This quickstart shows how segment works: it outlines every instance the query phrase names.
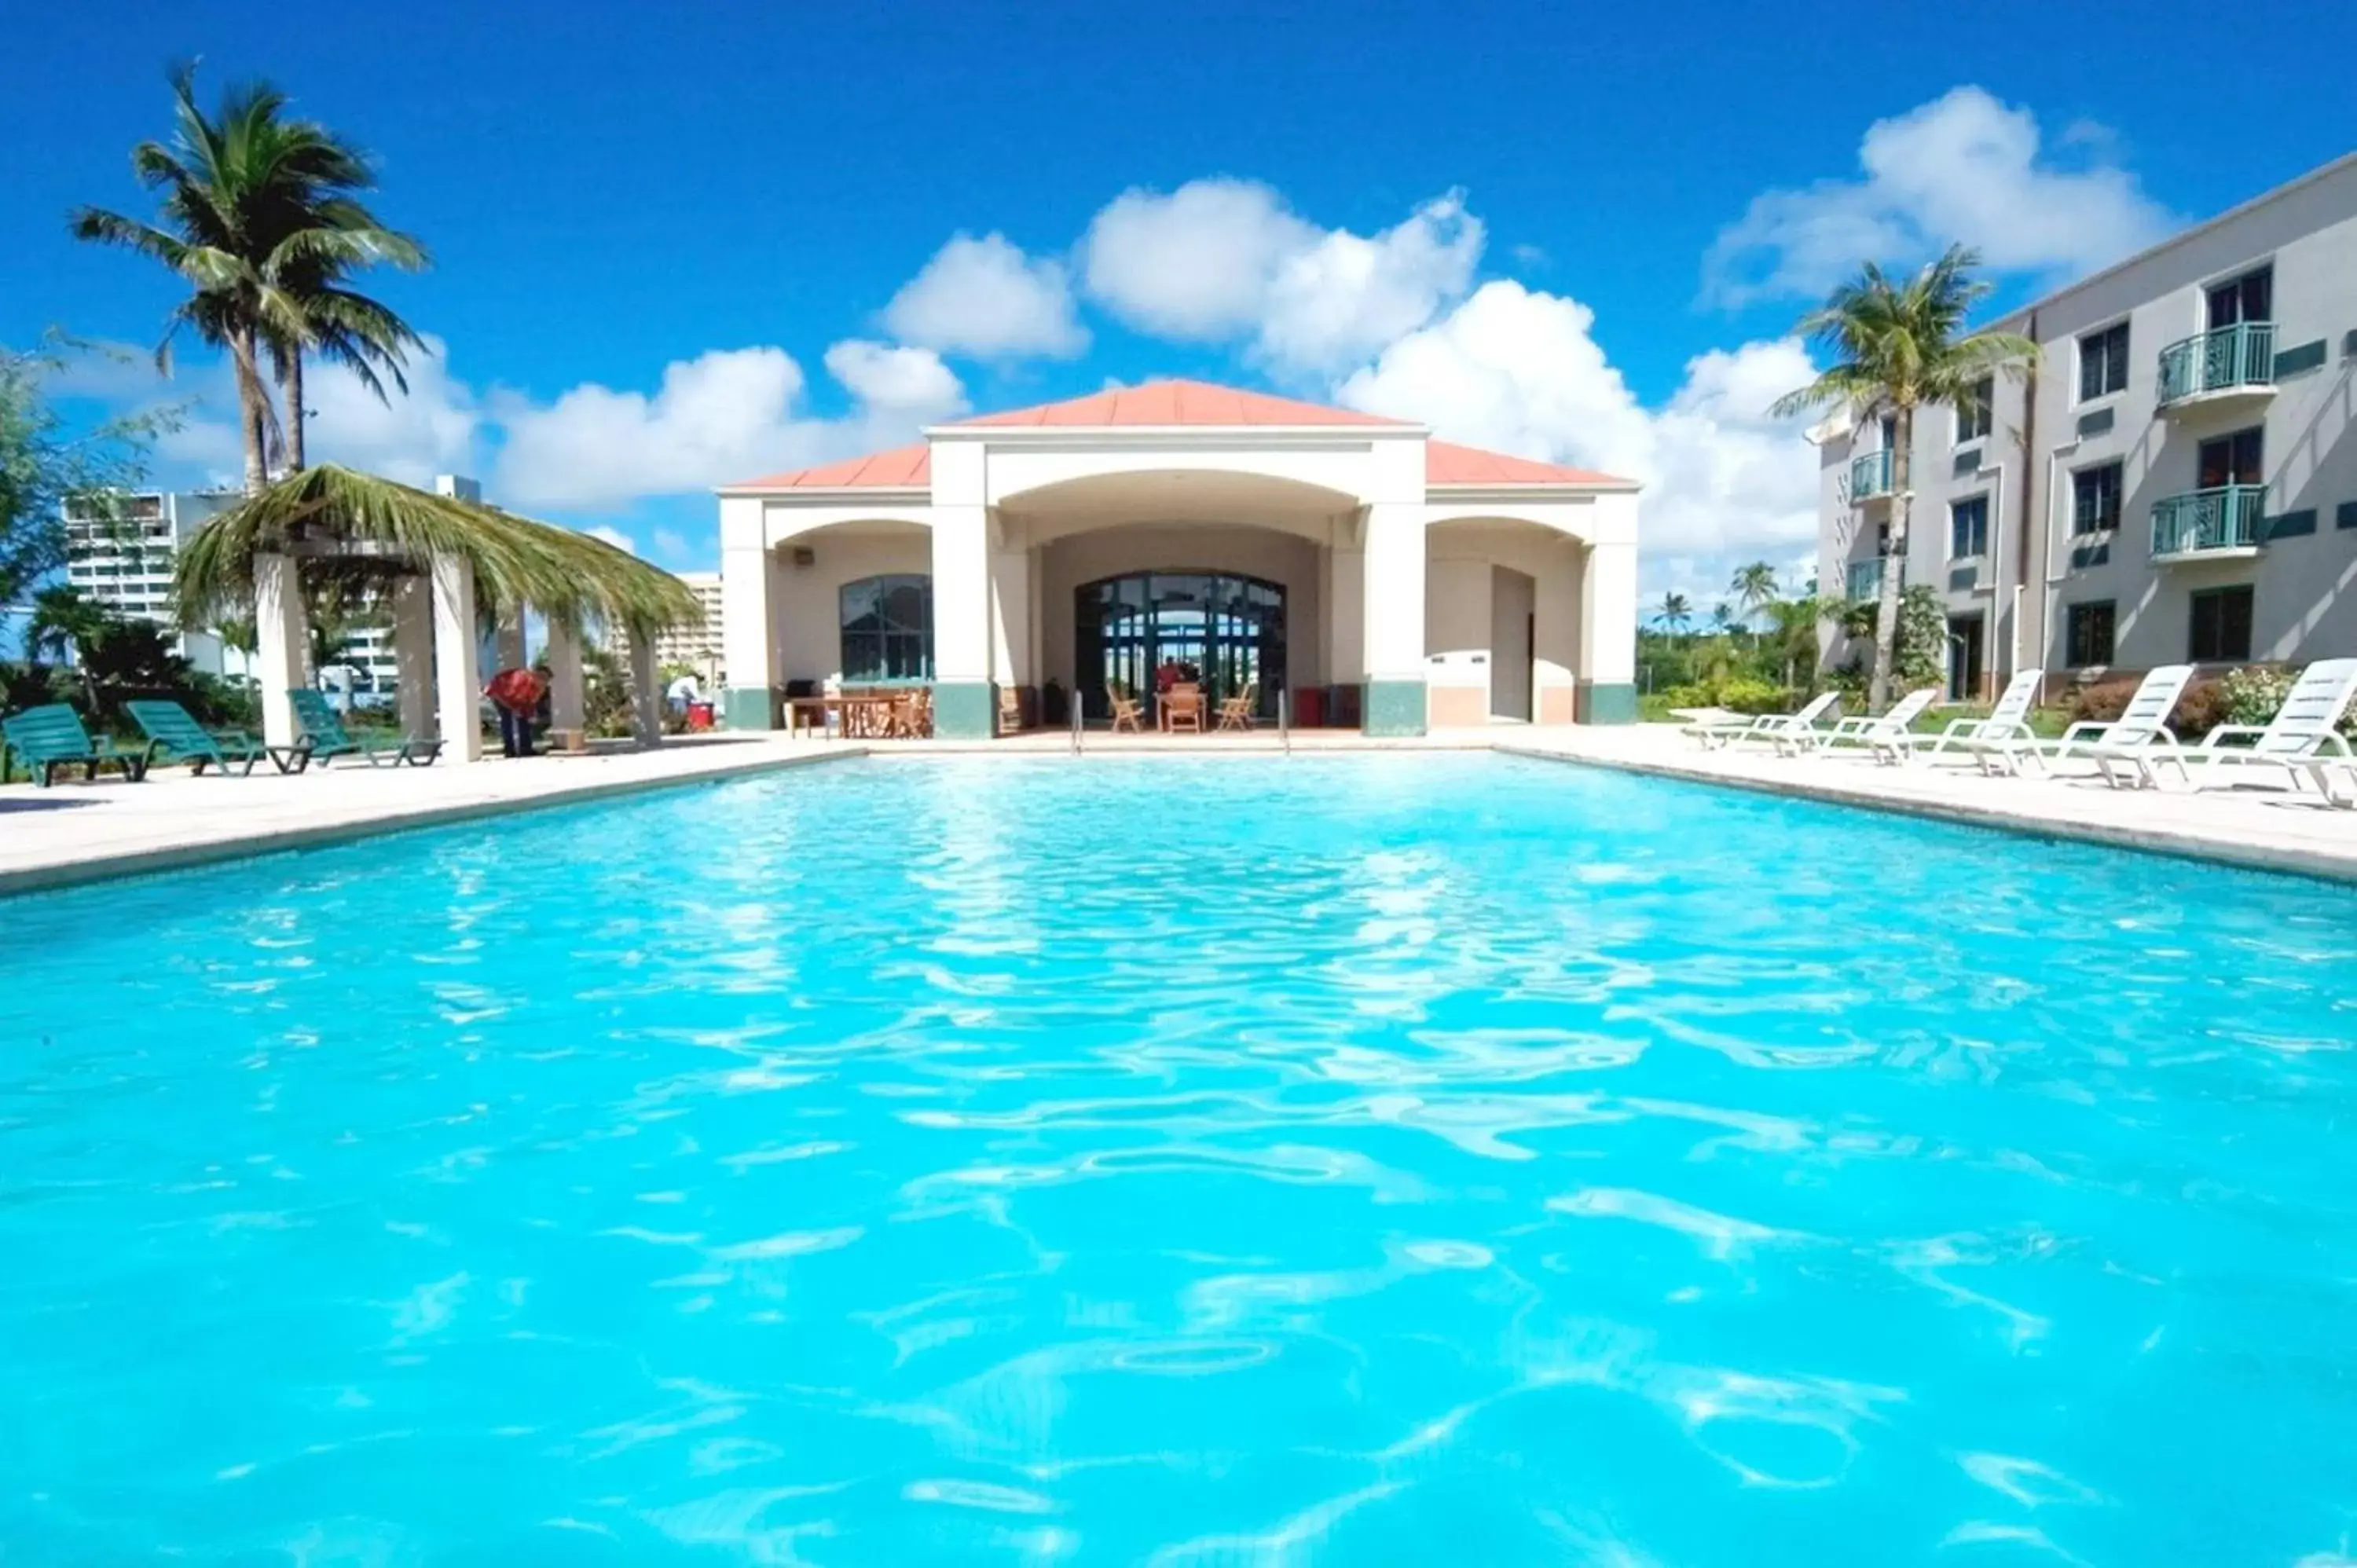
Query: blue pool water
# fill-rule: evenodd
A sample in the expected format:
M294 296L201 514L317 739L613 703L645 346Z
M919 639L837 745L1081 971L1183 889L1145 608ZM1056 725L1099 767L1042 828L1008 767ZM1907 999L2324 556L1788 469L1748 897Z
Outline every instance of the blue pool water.
M0 1562L240 1564L793 1563L2346 1563L2357 1524L2357 897L2345 890L1502 757L864 762L0 904Z

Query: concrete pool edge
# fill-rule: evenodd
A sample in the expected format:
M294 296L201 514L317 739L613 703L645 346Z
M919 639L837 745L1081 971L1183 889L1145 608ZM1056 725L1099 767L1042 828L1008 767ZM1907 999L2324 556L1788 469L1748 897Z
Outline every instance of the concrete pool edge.
M0 898L136 878L534 811L597 803L617 798L724 783L797 768L862 757L868 754L866 746L849 746L794 755L728 757L716 764L638 777L592 779L525 796L493 796L424 803L413 809L161 846L141 845L81 857L0 870Z
M2267 844L2161 829L2054 819L2011 809L2005 804L1925 800L1890 794L1814 779L1785 779L1720 772L1659 758L1601 755L1500 742L1490 747L1494 753L1533 760L1588 767L1993 831L2036 841L2076 843L2201 865L2297 876L2342 886L2357 886L2357 844L2338 855L2290 844Z

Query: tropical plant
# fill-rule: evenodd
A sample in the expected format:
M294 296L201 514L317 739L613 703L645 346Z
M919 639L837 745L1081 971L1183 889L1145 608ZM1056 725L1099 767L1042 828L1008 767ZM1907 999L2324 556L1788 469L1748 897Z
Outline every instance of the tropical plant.
M1749 624L1764 607L1780 600L1781 592L1775 569L1767 562L1754 562L1739 568L1730 580L1729 590L1734 596L1743 620Z
M68 543L67 510L102 519L114 492L140 481L149 439L174 423L178 410L165 410L135 418L112 420L78 431L55 409L47 389L49 379L67 369L82 346L52 334L38 350L0 350L0 606L21 603L38 581L65 566Z
M1833 360L1813 383L1776 401L1770 412L1781 417L1824 408L1840 408L1860 421L1870 413L1888 411L1893 419L1892 498L1887 555L1905 561L1911 499L1910 448L1916 411L1926 403L1956 405L1972 397L1977 382L1995 374L2018 375L2039 357L2038 345L2018 333L1964 330L1967 314L1993 286L1972 274L1980 261L1975 252L1956 244L1909 280L1900 282L1867 262L1857 278L1836 287L1824 304L1803 317L1797 328ZM1878 607L1867 703L1878 713L1889 700L1900 628L1901 573L1885 571Z
M1710 615L1713 631L1720 636L1731 633L1738 618L1732 606L1724 599L1713 605Z
M23 641L28 658L61 665L74 664L91 709L96 707L96 687L84 655L104 637L113 618L107 607L71 586L63 585L40 589L34 594Z
M1673 633L1684 632L1691 624L1692 615L1690 601L1684 595L1673 591L1664 594L1657 618L1661 625Z
M77 238L128 248L173 270L191 291L169 316L156 362L168 371L172 338L181 328L230 356L238 391L247 491L257 492L268 482L273 441L280 444L293 467L302 466L302 359L309 351L351 368L382 398L379 368L399 379L404 354L419 339L391 310L345 286L354 273L381 263L416 268L426 259L414 240L382 226L355 195L375 188L373 175L361 152L316 122L287 117L285 95L264 82L231 87L210 119L195 100L194 65L181 65L171 73L177 123L172 145L144 141L132 150L133 171L145 188L161 192L157 223L93 208L79 209L70 221ZM287 425L278 418L263 374L265 355L288 392Z

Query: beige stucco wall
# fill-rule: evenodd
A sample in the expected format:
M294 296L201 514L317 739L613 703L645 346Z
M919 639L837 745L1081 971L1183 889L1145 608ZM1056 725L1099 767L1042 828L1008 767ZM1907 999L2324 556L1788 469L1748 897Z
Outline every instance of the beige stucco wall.
M783 681L839 678L841 671L840 590L845 584L877 575L902 573L931 574L933 569L930 536L925 530L914 528L885 533L847 533L825 532L802 535L780 552L774 579L776 593L775 614ZM814 559L810 566L797 566L791 558L796 546L811 551Z
M1582 542L1552 530L1510 521L1462 521L1429 529L1426 632L1433 705L1432 722L1437 726L1483 722L1497 707L1495 627L1499 600L1494 568L1503 567L1530 580L1528 613L1533 617L1530 711L1539 723L1569 723L1579 661ZM1480 682L1467 677L1462 654L1485 654L1491 676ZM1442 694L1480 686L1480 697ZM1508 680L1507 693L1519 697L1518 682Z
M1174 522L1126 526L1063 536L1038 548L1040 602L1037 608L1042 677L1071 687L1075 637L1074 592L1082 585L1110 576L1147 570L1233 572L1276 583L1286 588L1288 685L1297 688L1328 681L1321 651L1326 645L1320 545L1300 535L1263 529L1204 523Z

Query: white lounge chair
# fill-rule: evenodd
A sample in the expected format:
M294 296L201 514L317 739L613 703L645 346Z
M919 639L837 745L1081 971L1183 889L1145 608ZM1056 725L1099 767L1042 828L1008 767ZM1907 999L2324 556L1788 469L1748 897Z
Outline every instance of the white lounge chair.
M1880 715L1845 718L1830 728L1815 728L1801 733L1780 733L1770 737L1779 755L1794 755L1832 750L1843 746L1867 747L1909 734L1912 723L1940 694L1939 688L1928 687L1909 693Z
M1706 749L1733 746L1748 741L1766 741L1777 735L1814 730L1817 722L1838 700L1838 692L1824 692L1792 714L1759 715L1746 720L1689 725L1681 733L1697 739Z
M2115 746L2105 745L2083 748L2113 787L2159 787L2161 764L2173 766L2188 788L2200 789L2233 782L2218 771L2228 767L2260 766L2284 768L2292 788L2298 789L2302 772L2310 772L2330 800L2326 771L2335 761L2357 756L2336 727L2357 693L2357 658L2318 661L2303 670L2276 716L2265 725L2223 725L2211 731L2198 746L2189 746L2172 741ZM2248 746L2232 743L2253 736Z
M1962 747L1969 743L2009 738L2034 742L2035 736L2027 723L2028 714L2041 686L2044 671L2038 669L2026 669L2014 673L1986 718L1957 718L1935 735L1922 736L1909 734L1883 736L1871 743L1876 760L1898 765Z
M2161 666L2148 671L2115 721L2082 720L2072 724L2058 741L2041 741L2025 732L1964 741L1962 749L1975 756L1986 773L2019 776L2025 763L2034 763L2045 773L2075 753L2100 746L2121 747L2147 744L2158 739L2174 745L2177 739L2166 723L2193 673L2191 665Z

